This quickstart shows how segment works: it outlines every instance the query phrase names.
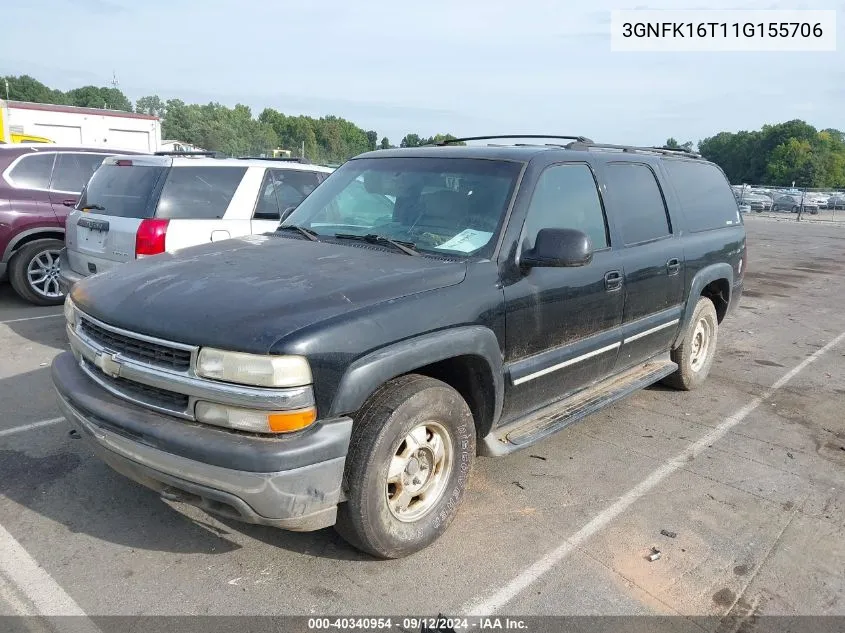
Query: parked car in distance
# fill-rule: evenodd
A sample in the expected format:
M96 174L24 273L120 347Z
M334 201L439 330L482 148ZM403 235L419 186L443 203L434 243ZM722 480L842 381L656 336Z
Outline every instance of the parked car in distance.
M818 214L819 208L817 204L804 197L802 202L802 194L793 194L775 197L772 207L772 211L789 211L793 213L798 213L801 209L803 204L804 211L813 214Z
M716 165L684 152L599 145L581 137L567 146L449 146L380 150L346 161L271 234L237 238L129 263L81 282L71 291L65 309L71 349L53 361L52 376L64 416L104 461L123 474L167 496L227 517L294 530L314 530L332 525L353 545L377 557L398 558L435 542L457 514L476 455L501 456L529 446L657 380L686 391L703 384L714 361L720 324L736 307L742 294L746 246L745 227L726 178Z
M296 206L331 173L333 169L295 160L267 159L223 159L207 156L173 155L117 156L107 159L92 177L77 206L68 216L66 226L66 248L61 254L60 279L63 289L67 290L84 277L105 271L128 261L194 245L274 230L278 225L285 210Z
M739 198L739 203L748 205L753 211L758 212L767 211L771 209L773 204L772 199L765 195L756 193L742 193Z
M103 160L115 152L98 148L62 146L54 144L2 144L0 148L0 280L7 277L16 293L25 300L38 305L57 305L65 299L58 279L60 251L65 239L65 220L71 207L75 205L87 181Z
M836 210L837 209L845 209L845 194L833 194L828 200L827 204L827 208Z

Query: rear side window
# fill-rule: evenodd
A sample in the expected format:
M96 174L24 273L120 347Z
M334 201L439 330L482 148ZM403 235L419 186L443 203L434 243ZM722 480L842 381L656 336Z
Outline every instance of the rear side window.
M246 171L246 167L172 167L169 172L158 203L156 214L158 218L179 219L218 219L223 217Z
M84 153L61 153L57 155L50 188L55 191L78 193L82 191L86 184L105 158L104 154Z
M56 154L51 153L47 154L32 154L22 157L9 174L9 178L13 181L15 187L33 189L47 189L49 185L54 162Z
M102 208L95 211L96 213L118 217L139 218L143 219L152 217L154 212L152 196L160 179L167 170L165 167L143 166L144 165L120 166L107 164L100 167L91 178L77 207L83 208L95 205Z
M739 224L737 204L725 177L714 164L697 161L665 160L664 165L676 191L690 231L695 232Z
M616 162L607 164L607 184L608 196L611 202L611 212L620 231L625 245L631 245L656 239L670 235L671 231L664 200L655 176L651 169L645 164Z
M298 206L300 202L316 188L320 181L316 172L284 169L271 170L275 184L275 189L280 208L282 211L292 206Z
M267 170L261 185L254 214L254 219L267 220L280 220L280 212L278 200L271 170Z

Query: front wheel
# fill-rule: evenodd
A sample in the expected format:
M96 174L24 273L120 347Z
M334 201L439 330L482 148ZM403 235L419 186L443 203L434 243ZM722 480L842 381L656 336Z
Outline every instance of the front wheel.
M64 245L61 240L53 239L40 239L26 244L17 251L10 262L9 271L9 280L16 293L22 298L34 304L44 306L61 304L64 300L64 294L59 285L59 269L60 252Z
M701 297L698 301L691 320L686 330L683 341L679 347L671 351L671 359L678 364L678 370L663 380L664 384L682 390L689 391L698 387L706 380L715 357L718 331L718 320L714 304L709 298Z
M347 501L338 507L337 531L355 547L381 558L399 558L423 549L442 535L454 517L464 494L475 453L475 429L470 409L459 393L445 383L425 376L410 374L391 380L371 396L354 422L353 433L346 461L344 481Z

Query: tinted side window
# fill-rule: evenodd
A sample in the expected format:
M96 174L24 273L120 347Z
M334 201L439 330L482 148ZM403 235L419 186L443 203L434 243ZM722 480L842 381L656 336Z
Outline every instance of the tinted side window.
M53 165L56 155L52 153L48 154L33 154L23 157L11 171L9 175L15 186L21 188L47 189L49 185Z
M155 215L160 218L181 219L218 219L223 217L246 171L246 167L172 167L170 171L162 191Z
M563 228L578 229L589 235L596 250L608 247L606 225L598 192L592 172L586 164L566 164L548 167L541 175L532 196L526 220L526 238L528 248L533 247L538 231L545 228Z
M55 191L74 192L81 192L84 187L105 158L104 154L82 153L64 153L57 156L50 188Z
M283 210L292 206L296 206L308 195L313 191L320 182L315 172L285 169L272 170L279 207Z
M272 172L267 170L261 184L254 214L254 219L271 220L280 220L280 211Z
M624 243L630 245L666 236L671 233L666 207L655 175L649 167L643 164L617 162L607 164L607 188L614 220L620 228Z
M696 232L740 223L736 202L726 179L720 170L713 164L695 161L665 160L664 165L674 186L691 232Z

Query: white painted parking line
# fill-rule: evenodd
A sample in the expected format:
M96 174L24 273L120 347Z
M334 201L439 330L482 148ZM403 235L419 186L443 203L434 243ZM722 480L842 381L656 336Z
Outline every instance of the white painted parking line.
M78 605L58 584L25 550L4 527L0 526L0 572L14 587L35 612L31 615L54 616L86 616L85 612Z
M6 429L0 430L0 437L11 435L59 423L66 419L62 417L61 417L51 419L32 423Z
M29 317L0 321L0 324L6 324L22 322L33 320L53 318L64 317L63 313L56 314L46 315L39 316Z
M739 424L765 401L807 367L841 342L845 337L843 332L788 372L761 395L755 398L681 453L663 464L637 485L596 516L562 544L522 571L512 580L489 596L464 606L463 612L471 616L484 616L496 613L555 566L602 529L639 499L653 489L668 476L683 468L688 462Z

